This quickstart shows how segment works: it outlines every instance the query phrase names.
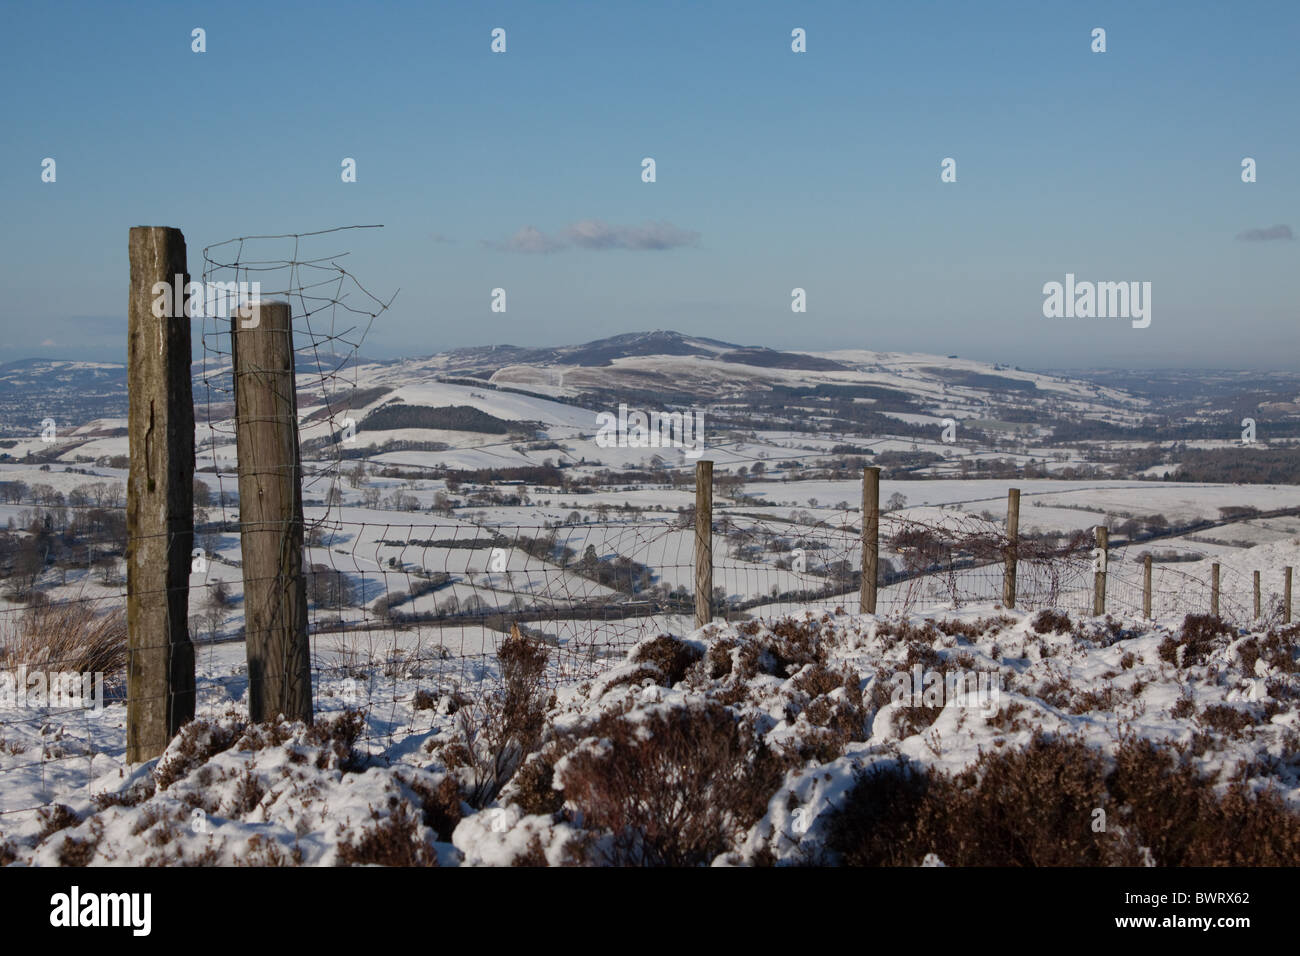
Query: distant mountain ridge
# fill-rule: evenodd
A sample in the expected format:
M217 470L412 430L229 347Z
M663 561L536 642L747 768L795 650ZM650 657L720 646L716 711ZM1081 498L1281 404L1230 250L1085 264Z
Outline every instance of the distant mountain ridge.
M1006 371L1004 366L918 354L853 351L812 353L741 344L664 329L613 335L583 343L549 347L525 347L507 344L461 348L422 357L377 360L358 355L299 347L296 364L301 408L308 408L352 390L369 395L430 381L464 381L599 407L618 400L678 403L712 403L721 399L753 404L757 414L768 403L834 391L857 390L860 402L878 402L881 388L907 392L924 404L949 394L1033 393L1047 382L1042 375ZM122 363L29 359L0 364L0 421L10 430L28 430L49 416L62 426L100 418L123 418L127 410L127 369ZM208 354L193 363L195 401L205 413L228 414L232 388L228 353ZM1099 389L1057 378L1049 384L1072 397L1096 399ZM1120 406L1127 403L1120 389L1105 390Z
M1213 382L1211 406L1232 407L1228 398L1264 385L1272 402L1292 402L1300 392L1300 376L1283 374L1258 379L1241 372L1144 374L1099 369L1086 373L1033 371L949 355L848 349L825 351L781 350L662 330L617 334L577 344L533 348L508 344L460 348L430 355L378 360L345 352L299 347L297 361L300 411L311 420L327 415L330 407L372 411L377 402L414 401L400 393L438 382L466 387L450 404L473 404L472 387L532 395L550 401L596 409L615 408L619 402L710 408L744 427L783 427L817 419L828 429L932 428L945 419L992 419L991 428L1022 432L1069 421L1093 434L1092 421L1127 428L1206 400L1198 390ZM48 417L62 428L100 419L124 418L127 412L127 369L119 363L32 358L0 363L0 434L27 435ZM230 415L231 386L229 355L209 353L193 364L195 401L203 417Z

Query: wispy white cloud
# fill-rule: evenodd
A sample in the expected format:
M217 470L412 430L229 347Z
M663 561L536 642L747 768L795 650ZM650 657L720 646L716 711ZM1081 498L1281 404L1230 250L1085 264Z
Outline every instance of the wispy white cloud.
M638 226L610 224L599 219L585 219L565 227L558 236L546 234L530 225L523 227L506 240L484 240L483 244L489 248L507 252L548 254L570 247L598 250L620 249L635 251L661 251L695 244L699 240L700 233L682 229L668 222L648 222Z
M571 224L564 232L565 237L579 247L596 249L665 250L695 244L699 238L699 233L682 229L668 222L648 222L639 226L611 225L601 220L589 219Z
M1270 227L1249 229L1238 234L1236 238L1240 240L1250 241L1287 240L1295 239L1293 233L1289 225L1275 225Z
M513 252L529 254L545 254L554 252L566 247L564 242L542 232L530 225L525 225L505 241L484 240L484 244L499 251Z

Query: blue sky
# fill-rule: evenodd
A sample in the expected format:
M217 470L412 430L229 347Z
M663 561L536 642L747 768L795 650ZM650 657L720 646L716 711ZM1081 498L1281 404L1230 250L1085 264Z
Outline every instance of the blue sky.
M0 361L32 356L124 358L128 227L174 225L186 232L192 273L201 272L203 246L237 236L382 222L386 227L307 247L314 252L350 251L349 266L370 289L399 297L368 335L363 352L384 357L481 344L561 344L655 327L785 349L867 348L951 353L1036 367L1149 366L1298 367L1297 240L1244 241L1242 232L1283 225L1300 234L1300 3L1121 3L557 3L7 3L0 36L3 100ZM1141 330L1120 319L1044 319L1042 285L1069 274L1095 281L1151 281L1152 325ZM791 288L807 290L808 313L790 312ZM940 183L942 158L957 159L957 183ZM1258 182L1240 182L1244 156L1257 159ZM489 311L494 287L507 289L507 313ZM191 53L192 28L207 30L207 53ZM490 52L492 28L506 29L507 53ZM357 159L357 183L341 182L342 158ZM807 30L807 53L790 51L792 28ZM640 181L644 156L657 160L657 183ZM1090 51L1092 28L1106 28L1107 52ZM41 183L42 158L57 160L57 182Z

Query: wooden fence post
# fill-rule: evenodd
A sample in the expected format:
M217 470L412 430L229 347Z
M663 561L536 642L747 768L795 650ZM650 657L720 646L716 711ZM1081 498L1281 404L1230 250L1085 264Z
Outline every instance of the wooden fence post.
M287 302L263 302L231 315L239 495L250 720L269 721L281 714L291 720L311 721L313 712L303 546L304 538L291 313Z
M127 727L126 762L137 763L159 755L183 723L193 718L195 710L194 650L188 631L188 605L193 539L194 416L191 379L191 332L183 298L161 317L154 315L155 284L162 283L174 292L178 275L181 293L188 282L186 242L180 230L168 227L132 227L129 233L130 283L128 313L129 472L127 502Z
M860 586L860 613L876 614L878 589L879 539L879 491L880 467L871 466L864 468L862 510L862 570Z
M1106 571L1108 560L1108 529L1104 526L1095 527L1096 551L1094 566L1094 596L1093 613L1095 617L1105 613L1106 581Z
M1011 487L1008 491L1006 530L1008 540L1005 561L1003 588L1003 602L1006 609L1014 608L1016 597L1016 582L1018 551L1018 525L1020 498L1020 489Z
M1290 624L1292 617L1292 567L1288 566L1284 568L1284 596L1283 603L1284 623Z
M1211 615L1215 617L1219 617L1220 577L1220 564L1215 561L1212 565L1211 600Z
M1259 619L1261 615L1261 573L1258 569L1253 572L1253 591L1254 619Z
M712 479L713 461L701 460L696 463L695 553L695 626L699 629L712 621Z
M1149 552L1144 557L1143 588L1143 618L1149 620L1151 616L1152 590L1152 557Z

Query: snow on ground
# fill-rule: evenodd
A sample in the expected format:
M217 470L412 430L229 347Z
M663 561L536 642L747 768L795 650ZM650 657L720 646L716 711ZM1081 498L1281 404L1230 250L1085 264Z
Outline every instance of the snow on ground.
M377 833L399 832L415 862L500 863L523 857L561 862L579 835L578 817L527 812L510 794L474 807L430 800L466 772L447 758L461 708L497 684L503 632L469 616L388 627L372 606L379 596L448 575L433 588L394 606L403 615L433 615L451 599L506 612L540 608L549 619L520 622L548 648L553 724L576 732L615 704L637 717L718 692L680 679L645 686L644 664L628 657L630 647L665 633L685 636L700 649L759 640L742 618L693 633L690 618L663 614L591 620L561 616L569 603L627 600L628 596L525 550L518 537L543 535L547 521L575 559L625 557L649 566L655 586L692 588L693 533L676 512L694 502L691 490L649 487L584 495L543 487L499 486L498 491L529 494L531 505L459 507L453 516L359 506L363 491L340 481L343 507L307 506L309 523L325 519L323 538L307 549L308 561L349 574L359 591L355 604L313 612L315 624L336 616L350 629L312 635L317 713L331 722L358 706L365 719L353 742L347 721L319 727L239 728L247 702L238 535L204 537L207 561L191 576L191 620L202 620L215 582L225 582L233 598L201 633L219 640L199 646L200 715L227 746L190 765L176 755L138 767L124 765L125 707L116 688L102 714L0 706L0 859L7 841L18 858L44 864L88 855L96 862L336 862L366 859ZM1079 732L1103 750L1121 723L1152 739L1185 743L1206 733L1205 707L1224 705L1250 716L1251 728L1198 754L1207 771L1221 775L1243 760L1297 803L1294 670L1282 657L1251 665L1241 650L1278 623L1283 569L1300 561L1300 519L1253 518L1113 551L1106 593L1117 631L1094 622L1075 634L1036 633L1025 610L965 643L941 632L927 639L937 654L968 653L977 667L1002 674L1010 701L1021 705L1018 730L949 707L917 733L905 733L895 708L870 704L882 668L898 667L897 614L924 630L926 616L955 627L999 615L1000 567L973 568L881 588L878 619L835 612L859 607L856 589L828 596L812 606L775 598L747 612L756 620L831 616L817 628L831 661L861 674L854 697L866 702L860 737L791 771L765 811L717 860L745 863L765 854L792 861L822 838L816 821L851 783L853 770L894 752L946 769L967 765L981 748L1022 743L1033 727ZM1251 505L1265 511L1294 506L1296 487L1088 481L939 480L883 483L882 498L904 494L908 505L888 516L940 524L988 511L1000 527L1008 486L1022 488L1021 529L1057 532L1082 529L1123 516L1162 513L1172 521L1217 519L1220 507ZM767 506L717 501L717 519L762 542L770 536L794 546L804 534L825 550L808 550L808 571L775 567L791 553L765 549L757 559L719 524L713 584L735 601L826 586L817 564L843 558L856 566L859 481L749 482L744 489ZM763 673L723 694L734 711L758 720L772 745L795 749L815 736L788 674ZM1188 614L1209 611L1210 562L1220 563L1223 612L1235 625L1202 664L1162 659L1159 647ZM1091 606L1092 570L1086 559L1059 575L1022 564L1019 581L1023 603L1048 601L1078 619ZM41 586L54 599L121 599L124 585L83 568L48 570ZM89 474L0 464L0 480L47 483L65 495L78 485L125 482L123 471L89 466ZM1141 552L1200 557L1154 565L1153 624L1141 622ZM370 477L368 486L411 495L426 509L446 483ZM64 803L80 821L40 841L41 809ZM1262 622L1252 623L1251 583L1261 571ZM5 504L0 519L22 520L32 506ZM771 432L761 446L776 449L790 436ZM795 834L789 792L804 812ZM314 483L307 497L323 499L328 481ZM1092 694L1107 704L1083 711Z
M134 767L123 763L124 705L114 701L100 715L3 713L6 742L0 755L0 841L17 860L35 863L332 863L373 860L451 865L557 862L611 850L608 835L585 827L573 755L600 754L609 719L644 723L682 707L724 702L734 716L747 718L786 767L768 799L717 853L714 863L801 862L822 853L830 814L864 767L902 755L924 766L955 772L971 765L982 752L1025 745L1037 730L1073 735L1108 755L1129 732L1192 753L1197 767L1224 785L1233 773L1257 789L1271 784L1292 806L1300 806L1299 726L1296 628L1268 651L1263 632L1232 628L1200 649L1177 649L1181 615L1169 614L1149 623L1128 619L1048 620L988 605L888 619L806 609L785 619L717 625L685 634L676 622L656 622L683 636L687 667L670 667L654 634L596 676L558 684L547 712L551 732L554 781L555 812L540 812L522 777L477 807L466 800L470 771L450 759L467 690L494 686L496 665L480 660L477 673L438 671L379 645L342 668L319 666L315 691L319 724L243 727L247 693L239 644L207 648L200 654L200 721L160 758ZM990 692L977 700L952 695L930 712L891 692L914 659L933 669L991 674ZM58 802L71 812L51 821L22 809ZM819 687L818 673L851 674ZM447 798L448 779L461 781L460 797ZM1260 564L1285 556L1260 554Z

